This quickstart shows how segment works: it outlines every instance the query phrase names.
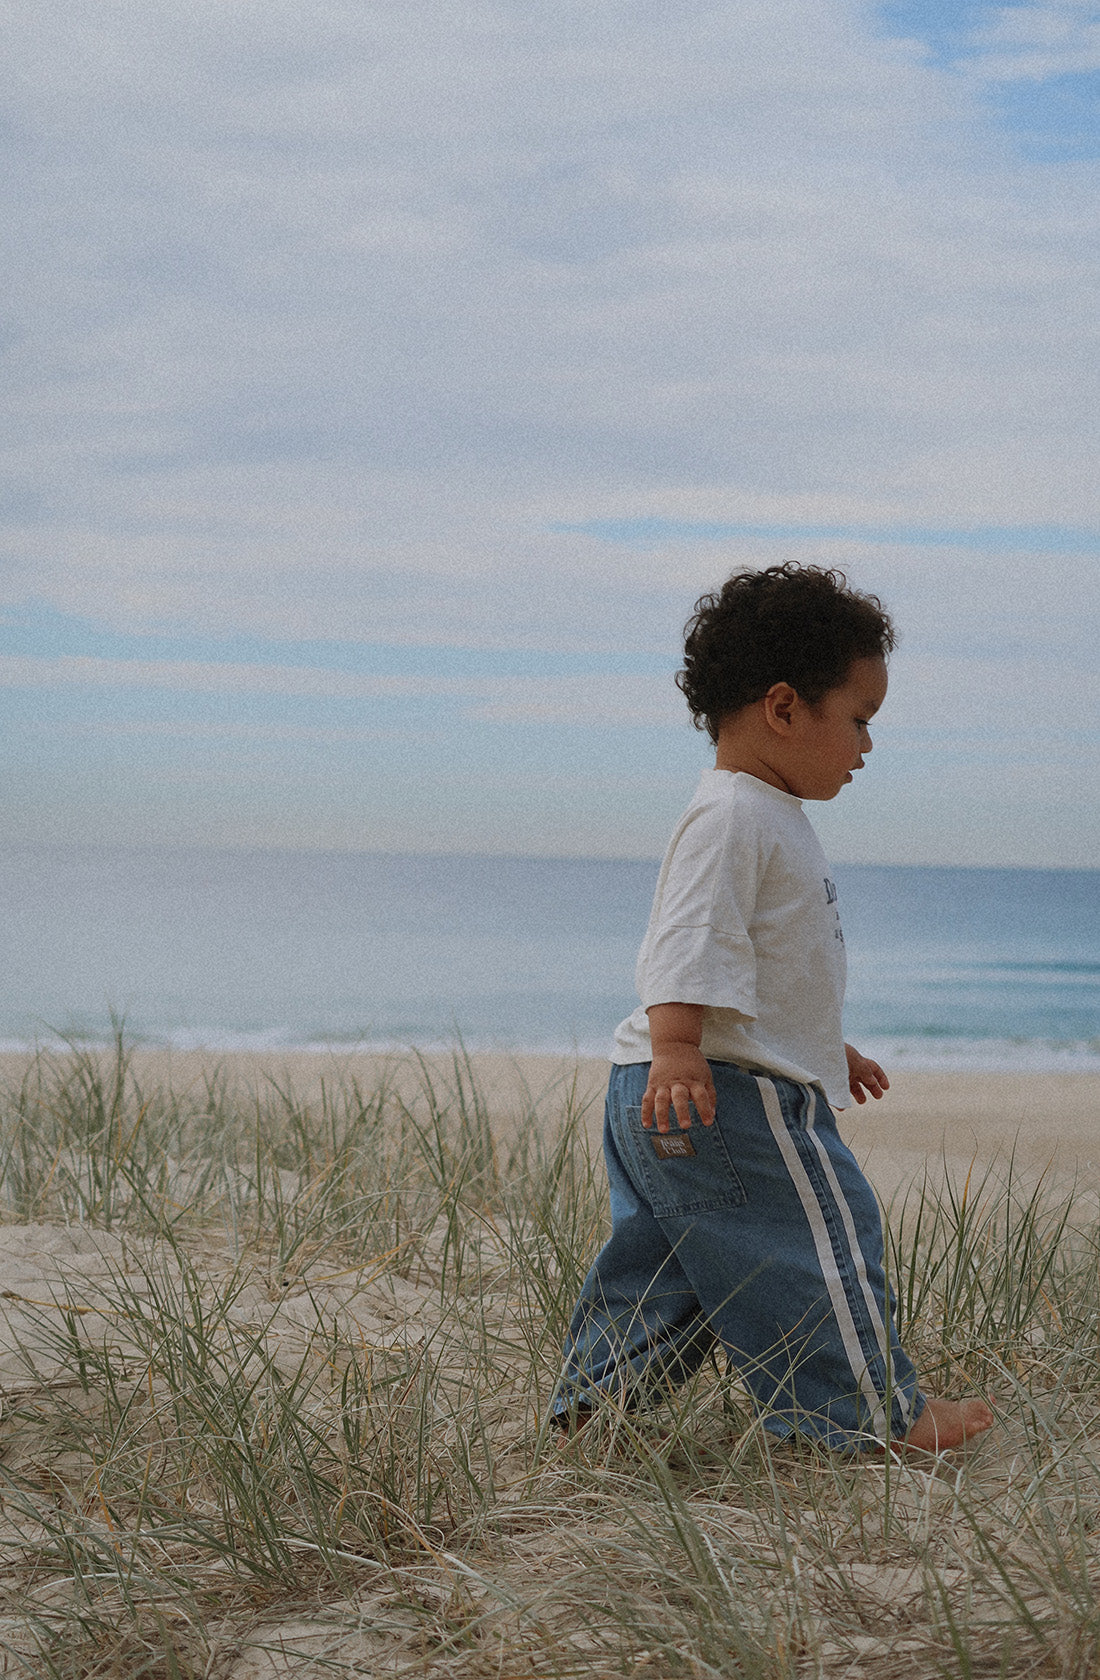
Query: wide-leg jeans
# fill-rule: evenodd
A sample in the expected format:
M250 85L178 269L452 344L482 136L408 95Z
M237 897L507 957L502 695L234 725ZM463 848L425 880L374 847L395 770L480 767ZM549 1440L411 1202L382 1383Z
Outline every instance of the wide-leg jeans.
M719 1103L713 1127L674 1128L665 1139L641 1126L641 1104L650 1064L615 1066L608 1087L604 1139L614 1229L587 1276L573 1318L552 1409L561 1422L609 1397L626 1406L643 1405L697 1371L717 1341L726 1350L772 1431L782 1436L798 1430L839 1451L866 1448L905 1433L923 1409L914 1368L898 1342L885 1272L881 1218L873 1191L838 1133L835 1117L817 1088L727 1064L711 1063Z

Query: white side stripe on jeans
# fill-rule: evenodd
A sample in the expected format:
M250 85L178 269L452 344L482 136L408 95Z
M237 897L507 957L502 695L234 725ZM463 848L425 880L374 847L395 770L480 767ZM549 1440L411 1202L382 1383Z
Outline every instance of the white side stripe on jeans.
M810 1101L807 1129L815 1148L843 1221L858 1279L883 1359L888 1364L891 1357L889 1340L885 1324L867 1275L864 1257L859 1243L851 1210L844 1196L831 1157L814 1128L817 1098L812 1087L807 1087ZM894 1394L903 1418L907 1420L910 1413L909 1400L903 1389L895 1389Z
M873 1432L884 1444L889 1438L883 1400L871 1378L822 1211L807 1173L787 1128L774 1084L759 1074L756 1079L768 1123L806 1213L823 1277L852 1372L871 1410ZM854 1236L854 1224L848 1211L845 1226L850 1242ZM859 1255L858 1243L853 1243L854 1255Z

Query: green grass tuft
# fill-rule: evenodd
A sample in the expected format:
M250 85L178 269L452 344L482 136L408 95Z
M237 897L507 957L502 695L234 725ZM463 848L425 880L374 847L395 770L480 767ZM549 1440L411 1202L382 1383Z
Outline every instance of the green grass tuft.
M1100 1235L1093 1201L1029 1181L1010 1159L939 1191L926 1181L889 1211L887 1252L904 1335L934 1390L987 1392L999 1408L999 1427L971 1457L931 1464L847 1462L769 1438L720 1359L650 1414L600 1416L572 1442L552 1440L542 1412L578 1286L607 1225L603 1185L575 1084L492 1113L471 1058L396 1060L369 1091L334 1074L307 1102L281 1077L243 1088L218 1068L186 1093L146 1081L145 1063L120 1041L114 1055L40 1056L3 1096L0 1114L0 1254L38 1268L38 1283L7 1290L0 1364L0 1671L37 1677L203 1680L406 1674L509 1680L630 1675L653 1677L1058 1676L1078 1680L1100 1673Z

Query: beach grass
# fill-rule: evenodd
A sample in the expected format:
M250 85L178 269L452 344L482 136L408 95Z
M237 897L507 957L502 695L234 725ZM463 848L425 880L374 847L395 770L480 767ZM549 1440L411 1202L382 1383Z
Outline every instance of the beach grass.
M494 1110L466 1056L396 1058L367 1089L337 1064L306 1100L281 1072L244 1081L212 1063L198 1086L152 1077L121 1041L114 1052L36 1057L3 1094L0 1127L0 1383L0 1671L37 1677L220 1680L407 1674L471 1680L584 1677L1055 1676L1083 1680L1100 1673L1100 1227L1094 1195L1030 1179L1009 1158L911 1189L888 1210L888 1257L905 1338L935 1392L984 1392L998 1407L998 1427L969 1455L852 1461L769 1437L721 1360L649 1413L605 1413L564 1445L544 1418L568 1316L607 1219L602 1168L592 1155L578 1086L567 1077Z

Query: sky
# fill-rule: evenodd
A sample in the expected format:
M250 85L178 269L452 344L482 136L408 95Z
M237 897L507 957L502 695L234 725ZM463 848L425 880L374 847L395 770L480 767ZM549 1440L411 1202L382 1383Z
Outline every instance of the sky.
M810 813L838 861L1100 867L1100 412L1097 389L1100 168L1100 5L1088 0L783 0L583 0L315 0L78 0L7 7L2 225L6 229L0 571L0 842L213 845L657 857L708 756L672 680L692 602L734 570L791 559L835 566L886 601L901 635L868 769L837 800Z

